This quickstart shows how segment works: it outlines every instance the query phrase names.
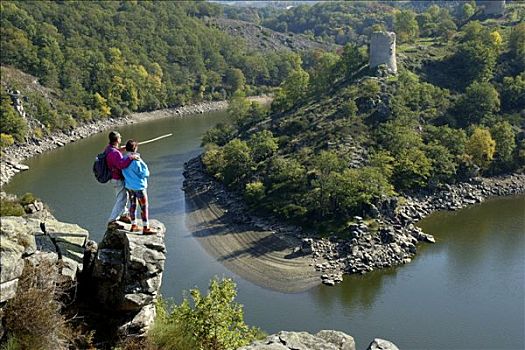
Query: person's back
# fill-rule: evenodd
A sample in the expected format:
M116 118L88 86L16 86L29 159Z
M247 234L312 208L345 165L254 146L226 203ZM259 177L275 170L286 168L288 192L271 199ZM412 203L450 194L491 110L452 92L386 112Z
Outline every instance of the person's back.
M136 217L137 201L140 205L141 211L141 216L143 224L143 234L155 234L156 232L149 227L149 208L147 192L147 179L150 174L149 170L145 162L141 158L137 157L129 166L122 171L124 176L126 190L128 191L131 205L130 209L131 223L132 221L131 231L136 232L140 231L137 225ZM137 156L138 143L133 140L128 140L126 144L126 150L129 157Z
M133 160L130 165L126 168L122 170L124 176L125 184L126 189L133 190L143 190L147 188L147 179L150 175L148 167L146 163L141 159ZM136 154L140 156L137 152L132 152L132 154Z

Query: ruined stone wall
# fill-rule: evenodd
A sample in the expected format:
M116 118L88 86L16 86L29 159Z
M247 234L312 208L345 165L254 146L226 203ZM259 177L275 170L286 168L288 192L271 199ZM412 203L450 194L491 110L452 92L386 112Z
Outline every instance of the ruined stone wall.
M370 39L370 55L369 64L370 68L374 68L380 65L386 65L387 69L394 74L397 73L396 50L396 37L395 33L391 32L372 32Z

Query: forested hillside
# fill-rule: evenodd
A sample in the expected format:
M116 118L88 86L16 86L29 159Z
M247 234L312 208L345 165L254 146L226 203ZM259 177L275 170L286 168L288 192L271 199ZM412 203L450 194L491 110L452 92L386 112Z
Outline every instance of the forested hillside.
M383 199L396 193L430 190L481 175L488 176L522 170L525 163L525 144L523 130L525 122L525 23L513 21L516 11L523 11L522 7L509 7L505 18L472 20L443 37L439 32L430 32L423 38L416 36L403 40L403 31L398 30L400 67L398 76L368 69L366 48L347 45L341 54L319 53L311 57L308 67L294 70L282 84L268 114L251 108L239 98L230 106L237 127L218 126L203 137L208 149L203 156L203 162L208 172L234 190L242 193L255 210L277 214L286 219L305 224L334 229L343 229L353 215L369 215ZM424 11L442 11L434 6Z
M247 49L244 43L215 28L206 25L202 18L222 15L221 5L203 2L182 2L106 1L102 2L24 1L2 1L1 6L1 64L13 67L36 77L41 85L53 90L61 103L54 103L41 96L38 101L28 99L27 104L35 102L33 115L46 126L45 132L56 129L67 129L77 122L108 117L117 117L132 111L141 111L181 105L204 100L216 100L228 98L234 91L246 87L245 92L249 94L261 92L261 88L279 85L293 67L294 56L291 52L285 53L275 52L261 53ZM22 141L27 129L26 123L12 108L9 97L2 91L2 133ZM21 74L5 74L2 70L3 90L8 88L18 90L25 85L14 79ZM21 91L24 96L30 91Z
M240 11L240 15L236 15L239 11L225 11L226 15L254 21L261 25L284 33L288 32L305 34L319 40L344 44L350 41L362 43L366 41L371 32L378 29L395 30L402 42L419 37L438 36L449 36L469 20L483 18L481 8L477 6L475 1L376 1L366 2L322 1L311 4L303 4L294 7L287 11L270 8L259 9L255 12L246 10ZM511 21L523 21L525 17L525 10L521 9L507 13L507 18Z

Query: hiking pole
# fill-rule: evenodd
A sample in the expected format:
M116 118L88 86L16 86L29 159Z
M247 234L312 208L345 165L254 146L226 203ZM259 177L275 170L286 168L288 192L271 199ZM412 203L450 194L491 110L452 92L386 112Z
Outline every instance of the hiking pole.
M161 139L169 137L173 135L174 134L170 133L155 138L144 141L140 141L137 143L141 146L145 144L160 140Z

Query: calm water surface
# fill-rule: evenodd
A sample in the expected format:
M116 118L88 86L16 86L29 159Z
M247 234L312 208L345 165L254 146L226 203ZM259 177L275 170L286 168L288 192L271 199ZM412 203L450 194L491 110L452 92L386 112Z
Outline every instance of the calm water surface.
M204 131L218 122L226 120L225 113L211 113L184 119L166 119L120 128L123 138L147 139L171 132L174 136L139 149L152 172L149 191L152 217L165 223L167 228L166 243L168 251L162 289L163 295L180 301L183 291L196 286L204 290L213 275L233 277L238 285L238 301L244 304L246 321L270 333L282 330L303 330L315 332L321 329L335 329L344 331L356 337L357 349L365 349L374 336L393 340L401 349L525 349L525 197L498 199L454 213L437 213L421 222L421 226L436 237L437 244L420 246L418 257L408 265L363 276L347 277L341 285L332 288L320 286L303 293L285 294L259 287L230 272L203 250L186 226L186 208L182 185L183 163L200 152L200 138ZM113 195L109 186L97 183L90 172L94 156L105 147L107 137L105 132L29 160L30 171L17 175L7 187L7 191L20 194L33 192L53 208L58 219L77 223L90 231L92 239L100 240L104 231L105 221L113 204Z

